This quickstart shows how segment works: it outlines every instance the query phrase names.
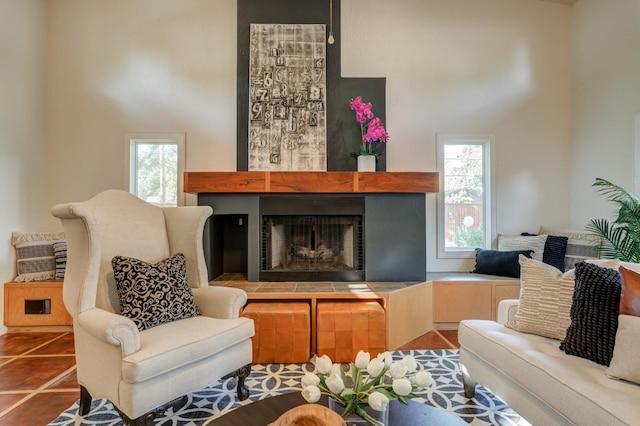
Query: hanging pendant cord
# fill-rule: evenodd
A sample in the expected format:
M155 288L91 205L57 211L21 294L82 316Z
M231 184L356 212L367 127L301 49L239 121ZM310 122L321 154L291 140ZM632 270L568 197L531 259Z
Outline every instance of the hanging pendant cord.
M334 44L333 27L333 0L330 0L330 23L329 34L327 42L330 44Z

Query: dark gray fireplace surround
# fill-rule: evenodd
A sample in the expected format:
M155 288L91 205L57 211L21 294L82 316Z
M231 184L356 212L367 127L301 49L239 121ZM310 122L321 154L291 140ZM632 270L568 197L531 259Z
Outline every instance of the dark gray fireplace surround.
M231 272L245 274L249 282L266 281L424 281L426 277L426 238L425 193L311 194L228 194L198 193L198 205L210 205L215 212L210 219L205 234L205 251L210 280ZM357 267L345 274L327 274L322 271L305 272L292 279L289 274L279 275L262 270L264 264L260 249L264 245L263 218L264 214L287 215L327 215L362 214L364 261L355 265L363 267L362 271Z

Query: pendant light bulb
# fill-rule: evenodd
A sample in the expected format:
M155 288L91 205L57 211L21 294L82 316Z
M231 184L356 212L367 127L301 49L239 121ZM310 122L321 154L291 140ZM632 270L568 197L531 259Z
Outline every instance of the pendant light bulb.
M329 18L330 22L329 29L329 33L328 37L327 42L330 45L334 44L335 40L333 34L333 0L330 0L330 7Z

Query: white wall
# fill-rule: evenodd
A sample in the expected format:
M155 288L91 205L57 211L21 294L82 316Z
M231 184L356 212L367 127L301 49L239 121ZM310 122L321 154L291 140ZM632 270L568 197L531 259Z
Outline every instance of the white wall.
M11 231L46 231L48 226L47 172L46 108L46 0L3 0L0 4L0 51L2 55L2 64L0 68L0 182L0 199L2 203L0 218L0 285L16 276L14 248L10 245ZM0 294L0 318L4 318L2 297L4 293L3 288ZM7 330L0 325L0 334Z
M342 0L342 76L387 76L387 126L392 138L388 146L389 171L435 171L435 133L493 133L497 141L497 232L534 231L540 224L582 228L589 218L610 213L608 205L590 187L597 175L629 187L633 185L633 115L640 114L640 1L636 0L580 0L573 6L531 0ZM15 256L8 240L13 230L55 230L60 224L48 214L52 204L85 199L106 188L124 188L123 134L134 132L187 132L187 170L235 171L236 137L236 0L3 0L0 4L0 46L3 56L0 78L0 196L3 201L0 229L0 281L5 282L15 276ZM431 271L472 268L472 262L438 261L435 257L435 196L428 195L428 266Z
M540 225L567 225L569 221L569 156L571 109L571 63L570 40L571 8L567 5L525 0L407 0L390 2L383 0L342 0L342 28L343 34L342 67L344 76L387 76L387 127L392 139L387 144L387 169L391 171L436 171L436 133L489 133L495 136L496 171L497 233L536 232ZM428 197L428 271L472 270L474 261L436 260L435 234L436 196Z
M530 0L342 0L343 76L387 76L387 125L392 138L388 145L388 171L435 171L435 133L494 133L497 141L497 198L498 232L536 231L540 224L561 225L569 222L568 177L571 99L570 6ZM50 175L50 204L85 199L106 188L123 188L123 134L129 132L187 132L187 170L235 171L236 3L231 0L119 0L59 0L49 3L49 162L55 172ZM471 269L473 265L435 260L435 224L431 218L428 227L429 270ZM428 215L435 219L435 196L428 196Z
M107 188L126 188L124 181L124 133L186 132L187 170L235 171L236 158L236 2L232 0L58 0L49 3L49 129L50 165L56 171L50 175L50 204L84 200ZM196 203L192 195L188 203Z
M612 204L608 202L591 187L596 177L604 178L639 194L640 188L634 188L634 173L640 173L640 163L634 164L634 138L634 116L640 113L640 0L579 0L573 7L573 45L574 57L573 112L572 181L572 206L571 223L574 228L582 229L590 219L602 217L613 218L614 209Z

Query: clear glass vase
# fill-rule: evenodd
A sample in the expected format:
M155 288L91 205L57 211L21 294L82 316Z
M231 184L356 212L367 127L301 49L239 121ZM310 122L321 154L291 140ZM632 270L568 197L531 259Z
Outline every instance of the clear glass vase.
M389 406L383 411L377 411L368 406L365 409L368 418L364 418L355 413L352 413L346 417L344 415L345 408L340 405L333 398L329 397L328 400L328 407L342 416L345 420L347 426L389 426Z

